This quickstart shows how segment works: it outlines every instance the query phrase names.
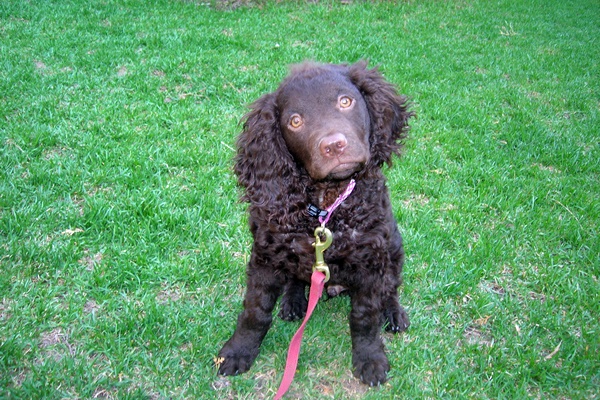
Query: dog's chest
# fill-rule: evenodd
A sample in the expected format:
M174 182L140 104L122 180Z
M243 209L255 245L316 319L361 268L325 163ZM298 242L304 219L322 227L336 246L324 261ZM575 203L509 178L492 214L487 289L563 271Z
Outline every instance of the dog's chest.
M335 202L339 196L341 191L338 187L324 187L317 191L317 202L320 209L325 209Z

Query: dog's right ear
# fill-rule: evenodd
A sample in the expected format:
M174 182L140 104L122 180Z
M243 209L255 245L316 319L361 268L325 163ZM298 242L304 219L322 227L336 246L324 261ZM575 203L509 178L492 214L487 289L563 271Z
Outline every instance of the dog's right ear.
M250 106L250 112L243 117L243 130L237 140L237 154L235 158L234 171L238 178L238 183L246 190L240 199L255 204L266 205L275 201L275 197L285 188L292 184L291 180L297 174L294 161L286 146L281 132L279 120L279 113L275 103L275 93L270 93L261 97Z

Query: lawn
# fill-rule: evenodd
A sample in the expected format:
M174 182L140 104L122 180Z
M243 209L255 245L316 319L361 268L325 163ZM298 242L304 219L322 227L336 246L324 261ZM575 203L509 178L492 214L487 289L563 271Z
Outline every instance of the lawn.
M288 342L299 324L276 319L250 372L230 378L217 377L213 358L233 330L242 302L250 240L245 212L231 168L235 142L247 104L276 87L290 64L307 59L338 63L367 59L412 100L416 114L403 157L386 170L397 220L404 236L407 258L400 300L411 316L411 329L398 336L384 335L392 368L390 380L380 388L367 389L352 377L347 297L320 303L306 331L298 371L287 398L512 399L519 398L596 399L600 394L600 3L596 0L562 1L461 0L265 2L250 4L175 0L7 1L0 3L0 398L229 399L272 398L282 376Z

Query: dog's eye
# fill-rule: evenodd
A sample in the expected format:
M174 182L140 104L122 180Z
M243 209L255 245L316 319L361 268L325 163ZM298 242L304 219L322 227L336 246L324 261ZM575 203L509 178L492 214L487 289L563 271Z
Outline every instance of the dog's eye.
M294 114L291 118L289 124L291 127L296 129L303 125L303 120L301 116L297 114Z
M353 101L350 97L346 96L342 96L341 98L340 96L339 103L340 107L345 109L351 106Z

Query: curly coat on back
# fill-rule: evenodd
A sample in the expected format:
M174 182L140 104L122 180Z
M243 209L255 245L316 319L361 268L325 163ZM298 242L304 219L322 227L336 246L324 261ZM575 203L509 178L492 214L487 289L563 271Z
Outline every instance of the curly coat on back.
M247 267L247 290L235 332L220 352L220 375L233 375L247 371L259 353L259 347L272 322L272 312L278 298L283 295L279 316L285 320L303 319L307 308L306 292L315 259L313 234L318 221L307 213L310 204L325 210L345 189L350 179L356 180L356 188L332 215L327 226L333 233L333 244L323 255L331 273L329 294L345 290L351 297L350 325L354 374L364 383L373 385L385 382L389 366L380 335L382 326L393 332L403 331L409 327L408 316L398 302L398 289L404 257L402 239L393 215L389 195L381 168L385 164L391 165L393 155L399 155L412 112L408 110L407 100L375 69L368 69L365 61L350 65L337 65L306 63L295 67L275 92L265 95L252 104L237 142L237 153L234 169L243 192L242 200L249 203L249 225L254 239L251 257Z

